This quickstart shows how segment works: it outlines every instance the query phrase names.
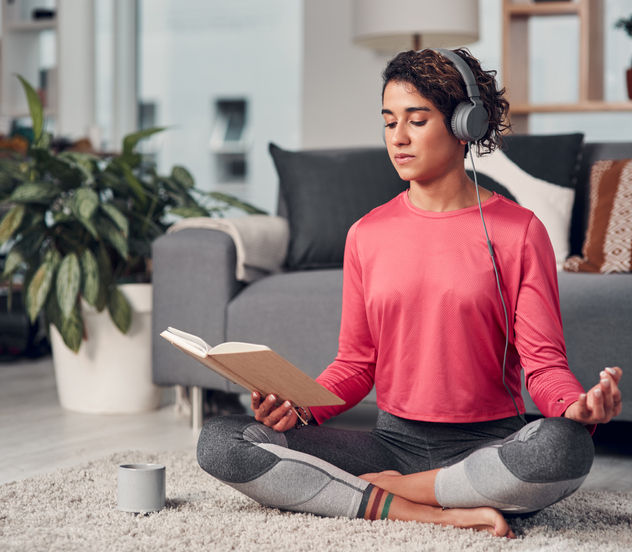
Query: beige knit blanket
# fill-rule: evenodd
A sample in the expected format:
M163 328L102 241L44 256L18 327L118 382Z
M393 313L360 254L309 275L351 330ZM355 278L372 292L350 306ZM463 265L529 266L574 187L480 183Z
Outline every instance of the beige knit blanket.
M224 218L196 217L186 218L175 223L168 229L168 233L190 228L200 228L221 231L229 235L233 240L236 251L236 279L245 282L252 282L268 274L275 273L281 271L287 252L289 241L289 229L287 220L279 216L259 215L249 215L244 217Z

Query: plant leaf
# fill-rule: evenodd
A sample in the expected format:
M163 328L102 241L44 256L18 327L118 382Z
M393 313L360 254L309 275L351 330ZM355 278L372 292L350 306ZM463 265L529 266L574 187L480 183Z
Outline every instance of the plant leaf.
M95 191L90 188L82 187L76 190L74 197L73 209L77 216L87 220L91 219L99 204L99 198Z
M225 194L220 192L209 192L208 195L214 199L222 202L228 205L239 209L249 214L267 214L267 212L260 209L229 194Z
M122 169L125 182L127 183L133 194L138 199L141 206L145 206L147 200L145 192L140 182L136 177L130 167L124 164L120 164L121 169Z
M57 301L56 294L52 293L48 296L45 307L46 323L55 325L61 334L62 320L61 312Z
M21 252L17 248L13 247L9 253L6 258L3 272L2 277L4 278L9 276L24 262L24 258Z
M16 205L7 212L0 224L0 245L10 238L20 225L23 219L25 213L25 209L24 205Z
M195 186L195 182L192 175L190 173L185 167L176 165L172 169L171 176L174 180L185 188L190 189Z
M81 273L78 258L73 252L64 257L57 272L56 283L56 294L58 303L64 318L68 317L76 304L80 286L81 278Z
M16 75L20 81L24 90L27 100L29 110L32 121L34 137L34 145L39 145L42 137L44 120L42 103L37 93L27 80L20 75Z
M99 269L97 261L93 253L89 249L85 249L81 257L81 264L83 276L82 283L82 295L88 303L96 307L99 293L100 280L99 275Z
M81 180L87 184L93 184L94 180L94 173L98 171L98 166L99 158L93 154L77 152L72 152L64 151L58 155L58 158L69 164L72 168L83 176Z
M54 273L54 263L45 260L36 271L28 285L26 296L26 301L27 311L31 322L34 323L40 311L45 304L51 287Z
M128 244L127 240L123 234L109 219L102 217L98 217L96 221L96 226L101 238L110 243L123 259L126 260L129 255Z
M58 327L65 344L74 352L78 352L82 343L83 333L83 322L78 304L77 302L67 317L62 317L61 328Z
M99 198L95 191L89 188L83 187L77 189L73 197L71 207L72 211L81 224L86 228L95 239L99 239L97 229L92 218L99 204Z
M98 294L95 306L100 313L106 306L108 298L108 291L110 284L112 281L112 268L110 258L107 250L103 243L100 241L97 256L97 261L99 277L99 287Z
M102 204L101 209L105 212L121 231L125 237L129 237L129 224L127 219L120 210L111 204Z
M208 216L208 211L202 207L198 206L183 206L170 209L169 213L180 216L185 218L194 217L201 217Z
M118 287L113 287L110 294L108 305L108 309L112 320L122 333L127 333L131 324L131 319L132 311L129 303Z
M9 199L11 201L21 203L32 203L48 205L51 201L59 196L60 190L56 185L46 182L25 182L14 190Z
M125 157L131 155L139 141L152 135L161 132L165 130L165 127L153 127L129 134L123 138L123 156Z

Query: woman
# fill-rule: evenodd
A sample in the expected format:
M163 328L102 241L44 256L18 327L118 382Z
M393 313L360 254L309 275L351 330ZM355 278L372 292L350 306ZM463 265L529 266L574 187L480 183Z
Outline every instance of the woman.
M338 356L317 380L346 401L346 406L300 409L309 424L303 427L290 403L252 393L254 419L244 416L211 419L203 428L198 445L198 460L203 469L264 505L321 515L408 520L477 528L499 536L514 536L501 512L533 512L568 496L580 486L592 465L593 449L587 425L604 423L620 412L620 368L606 368L593 388L586 394L568 368L562 332L554 254L544 227L533 213L488 190L480 189L480 212L476 188L463 168L469 138L452 132L452 116L460 102L470 102L464 81L467 73L454 64L454 54L426 50L403 52L391 60L384 73L382 112L388 153L401 178L410 182L409 189L360 219L349 230L345 251L342 317ZM509 106L496 86L493 71L484 71L467 50L456 50L475 78L488 123L476 139L479 150L490 151L499 144ZM368 432L336 430L316 425L358 403L375 385L379 412L375 430ZM524 425L520 385L522 367L530 394L546 418Z

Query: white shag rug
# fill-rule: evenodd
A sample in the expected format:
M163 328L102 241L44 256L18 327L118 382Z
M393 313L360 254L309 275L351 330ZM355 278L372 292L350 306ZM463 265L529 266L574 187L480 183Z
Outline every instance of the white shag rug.
M632 551L632 494L580 491L570 498L527 519L514 519L509 522L519 537L515 540L500 539L476 531L409 522L351 520L290 513L265 508L209 476L198 467L193 450L155 454L130 451L37 477L0 486L0 548L3 552L24 551L138 552L163 550L194 552L250 551L327 552L356 552L360 550L393 551L455 551L462 550L486 552L504 550L536 551ZM117 468L120 463L155 462L166 465L167 483L167 506L161 512L145 515L127 513L116 510Z

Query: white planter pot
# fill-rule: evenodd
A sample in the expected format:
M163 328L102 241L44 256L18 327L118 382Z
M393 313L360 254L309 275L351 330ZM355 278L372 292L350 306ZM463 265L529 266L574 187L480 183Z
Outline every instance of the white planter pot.
M100 313L85 303L82 310L87 338L82 343L78 353L72 352L64 343L61 336L55 327L51 327L51 341L58 393L63 408L79 412L109 414L142 412L157 408L161 398L161 389L152 383L151 362L151 325L152 291L151 284L125 284L119 287L132 306L132 322L128 334L122 334L112 322L106 308Z

